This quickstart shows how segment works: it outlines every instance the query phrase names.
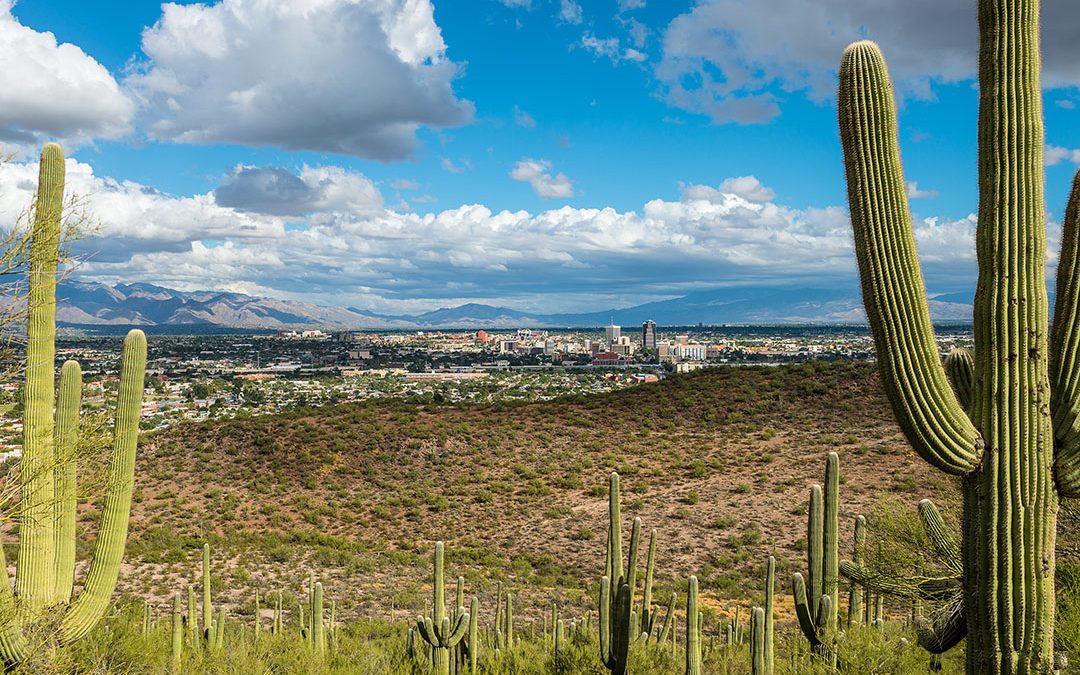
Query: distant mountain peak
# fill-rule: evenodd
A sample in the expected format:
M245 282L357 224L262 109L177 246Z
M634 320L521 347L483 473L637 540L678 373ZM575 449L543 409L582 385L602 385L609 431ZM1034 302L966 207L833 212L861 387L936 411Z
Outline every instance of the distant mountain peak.
M412 315L389 315L352 307L329 307L296 301L252 296L234 292L216 291L183 292L147 283L118 284L113 286L95 282L67 280L58 285L58 322L70 325L201 325L253 328L317 327L376 330L455 328L462 329L535 327L589 327L607 325L609 321L626 326L636 326L649 319L662 325L864 323L865 317L858 288L808 288L800 286L743 286L694 291L686 296L624 308L585 313L539 314L474 302ZM972 308L965 295L952 293L935 297L930 303L932 316L939 321L970 321Z

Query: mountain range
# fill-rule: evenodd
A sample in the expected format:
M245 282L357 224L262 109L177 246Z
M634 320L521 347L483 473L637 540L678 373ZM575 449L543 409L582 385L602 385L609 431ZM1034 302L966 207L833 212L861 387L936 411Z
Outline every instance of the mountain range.
M624 308L615 308L587 313L543 314L473 303L412 315L386 315L352 307L335 307L228 292L202 291L184 292L144 283L109 285L93 282L63 281L57 289L57 321L67 326L168 326L260 328L319 327L357 329L507 328L522 327L589 327L609 324L634 325L651 319L661 325L728 324L860 324L866 321L858 289L827 289L786 286L734 287L695 292L681 297ZM934 321L970 321L972 310L970 295L955 293L935 297L930 303Z

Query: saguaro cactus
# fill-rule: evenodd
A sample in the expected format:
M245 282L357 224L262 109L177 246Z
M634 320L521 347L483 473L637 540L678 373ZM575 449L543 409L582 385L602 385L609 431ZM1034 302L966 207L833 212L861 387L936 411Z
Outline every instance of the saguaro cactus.
M836 629L838 602L838 500L839 478L838 457L836 453L829 453L826 464L824 495L821 486L815 484L811 489L808 519L807 552L809 568L807 581L800 572L792 575L792 588L799 625L804 635L816 651L825 653L829 651L824 641L827 633Z
M1039 0L977 0L980 41L979 76L979 204L976 245L979 272L974 305L975 343L970 415L950 386L936 346L914 241L897 136L895 101L884 58L876 44L860 41L846 50L840 70L839 113L851 213L866 310L873 332L884 386L901 427L915 451L938 469L963 478L963 612L955 614L967 633L966 663L968 673L1050 673L1053 666L1055 537L1058 496L1080 496L1080 269L1080 183L1074 188L1065 217L1053 331L1050 335L1045 277L1046 241L1043 169L1044 136L1040 85Z
M432 617L419 616L416 621L419 634L433 649L432 663L434 675L449 675L450 669L451 652L463 638L469 626L469 613L462 607L455 608L452 619L446 612L444 572L444 542L436 542L434 556L433 589L434 592Z
M65 174L65 160L59 145L47 144L41 153L38 192L31 235L25 385L24 439L19 474L21 505L17 589L12 589L0 547L0 658L10 665L22 662L34 646L29 644L23 628L43 618L61 617L53 639L58 644L72 643L89 633L106 611L117 580L127 535L146 357L146 341L143 332L133 329L124 340L112 449L99 532L82 591L72 600L75 559L75 475L81 383L79 364L70 361L61 369L59 407L54 382L56 286Z
M632 598L636 580L637 557L641 525L640 519L635 519L632 532L627 570L623 568L621 515L619 477L617 473L611 473L609 480L609 525L605 566L605 573L601 580L599 607L601 661L615 675L624 675L627 671L627 661L630 643L639 636L632 634Z
M686 616L686 646L685 671L686 675L700 675L701 671L702 652L699 604L699 586L697 576L690 576L688 586L688 594Z

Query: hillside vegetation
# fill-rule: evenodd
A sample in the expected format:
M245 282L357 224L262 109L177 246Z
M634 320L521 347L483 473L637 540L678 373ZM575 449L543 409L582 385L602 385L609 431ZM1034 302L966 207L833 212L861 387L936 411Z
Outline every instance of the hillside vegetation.
M140 451L131 539L123 586L130 593L166 599L195 579L202 541L214 543L216 594L232 612L248 612L254 590L299 592L309 569L317 569L343 616L411 617L426 603L430 548L434 540L447 541L449 573L465 575L486 605L498 581L524 590L520 610L526 617L554 598L567 607L591 608L602 567L607 524L606 475L615 470L623 476L624 517L638 516L659 534L658 586L672 587L692 573L700 576L708 612L726 615L759 599L761 566L770 553L778 556L780 580L804 565L807 487L820 480L827 451L841 453L841 550L850 550L851 523L857 513L871 515L888 495L911 507L926 496L949 508L950 484L910 452L890 414L873 365L841 363L706 370L611 394L534 404L458 406L385 402L322 408L234 421L180 425L145 440ZM790 599L779 588L780 612L790 612Z

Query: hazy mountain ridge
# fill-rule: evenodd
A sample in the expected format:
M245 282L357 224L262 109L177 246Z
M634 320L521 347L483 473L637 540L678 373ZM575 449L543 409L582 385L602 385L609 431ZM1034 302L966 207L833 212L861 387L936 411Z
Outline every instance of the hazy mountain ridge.
M864 323L865 316L858 290L791 287L739 287L695 292L682 297L625 308L583 313L539 314L471 302L415 315L384 315L353 307L335 307L228 292L204 291L184 292L144 283L109 285L93 282L65 281L58 286L58 322L70 325L93 325L172 326L193 325L272 328L301 327L326 327L384 329L557 327L605 326L609 321L630 326L650 319L662 325L729 324ZM930 301L931 313L936 321L970 321L972 309L970 302L960 302L964 294L947 294Z

